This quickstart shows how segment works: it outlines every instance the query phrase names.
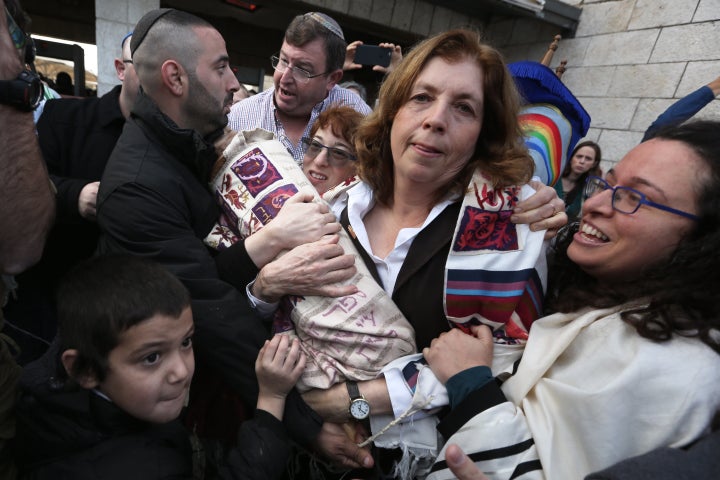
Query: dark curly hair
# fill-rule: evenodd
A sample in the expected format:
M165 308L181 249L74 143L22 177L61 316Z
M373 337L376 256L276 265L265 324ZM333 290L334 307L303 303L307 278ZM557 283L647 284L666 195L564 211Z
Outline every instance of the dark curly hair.
M571 312L586 307L605 308L636 300L640 306L630 308L621 314L623 319L634 326L641 336L657 341L667 341L675 335L698 337L720 354L720 303L717 298L720 291L720 135L720 121L696 121L681 126L671 127L659 131L655 139L681 142L690 148L707 166L708 175L703 175L697 189L699 212L695 228L684 237L670 257L645 271L640 279L616 284L611 287L606 284L601 285L592 277L585 273L567 257L567 249L579 224L570 224L557 236L554 263L551 272L547 306L551 311Z

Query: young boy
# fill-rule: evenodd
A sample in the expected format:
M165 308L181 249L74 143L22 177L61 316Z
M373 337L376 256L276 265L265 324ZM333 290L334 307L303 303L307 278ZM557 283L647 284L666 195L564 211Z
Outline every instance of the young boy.
M78 266L63 280L57 295L59 335L45 356L26 367L21 380L21 395L17 406L18 425L16 443L16 459L25 478L128 479L193 478L193 454L188 433L177 419L185 404L194 370L192 337L194 328L189 295L181 282L157 264L136 257L110 256L93 259ZM255 418L241 426L236 447L231 451L221 478L276 478L282 471L289 447L281 422L285 398L303 370L305 361L297 341L292 343L283 335L264 344L255 363L260 388Z

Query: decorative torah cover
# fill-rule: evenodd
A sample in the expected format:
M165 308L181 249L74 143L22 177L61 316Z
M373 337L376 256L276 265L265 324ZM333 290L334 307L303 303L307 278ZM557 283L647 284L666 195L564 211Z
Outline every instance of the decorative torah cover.
M285 298L275 316L273 328L275 332L298 337L307 358L307 367L296 387L301 391L317 388L326 388L347 378L358 381L374 379L385 364L399 357L415 352L414 330L386 293L373 279L345 231L341 230L339 244L346 252L356 255L357 275L342 284L355 284L359 290L356 294L338 298L314 296L303 297L293 296ZM315 191L285 147L268 131L257 129L237 133L223 153L224 163L209 185L223 211L218 222L206 238L205 243L215 249L222 249L258 231L275 217L287 199L302 189ZM324 202L315 192L317 202Z

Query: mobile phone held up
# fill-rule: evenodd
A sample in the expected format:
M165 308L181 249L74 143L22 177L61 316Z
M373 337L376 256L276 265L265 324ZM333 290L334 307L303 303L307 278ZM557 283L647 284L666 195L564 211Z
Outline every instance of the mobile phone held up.
M359 45L356 49L354 59L354 63L373 66L378 65L385 67L390 65L392 49L375 45Z

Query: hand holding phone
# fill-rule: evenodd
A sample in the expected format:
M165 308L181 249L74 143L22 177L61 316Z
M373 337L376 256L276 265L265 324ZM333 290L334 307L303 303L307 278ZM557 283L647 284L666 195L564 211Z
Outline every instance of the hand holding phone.
M376 46L378 45L358 45L355 51L354 63L373 66L378 65L384 67L388 67L390 64L392 52L391 48Z

